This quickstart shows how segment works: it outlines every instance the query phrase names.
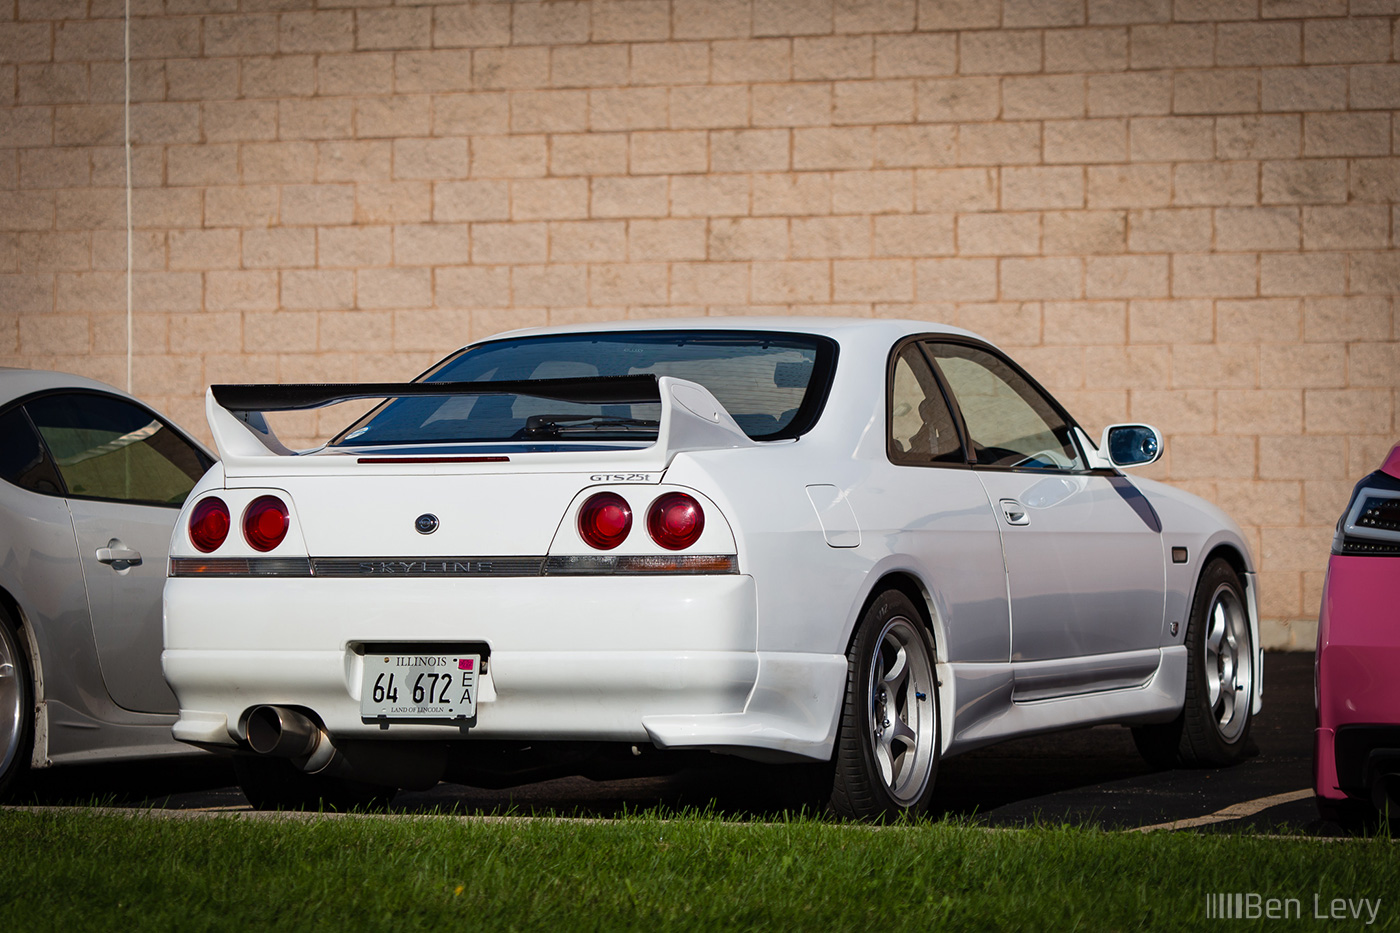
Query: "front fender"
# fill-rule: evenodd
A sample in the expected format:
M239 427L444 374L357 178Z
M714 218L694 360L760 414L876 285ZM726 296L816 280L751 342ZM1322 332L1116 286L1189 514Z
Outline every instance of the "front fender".
M1263 674L1263 652L1260 639L1260 602L1256 563L1242 529L1230 516L1217 506L1192 494L1156 481L1134 478L1133 482L1149 499L1161 518L1165 551L1168 556L1167 570L1166 617L1169 632L1171 622L1179 623L1176 636L1167 636L1170 644L1184 644L1185 632L1198 581L1206 565L1215 556L1226 552L1240 571L1245 592L1255 659L1254 693L1251 706L1254 713L1262 708ZM1178 562L1179 549L1184 549L1186 560Z

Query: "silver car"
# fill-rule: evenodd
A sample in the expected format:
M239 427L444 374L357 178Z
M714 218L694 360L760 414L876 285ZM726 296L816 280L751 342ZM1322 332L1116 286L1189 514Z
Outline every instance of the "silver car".
M29 768L113 759L188 754L193 750L170 737L178 706L161 673L162 595L171 530L189 491L215 460L206 449L149 407L101 382L68 374L0 368L0 797Z

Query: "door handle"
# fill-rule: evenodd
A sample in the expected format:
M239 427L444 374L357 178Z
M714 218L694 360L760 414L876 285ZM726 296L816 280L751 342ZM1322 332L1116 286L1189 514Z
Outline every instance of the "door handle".
M113 539L107 547L97 548L95 556L98 561L105 564L115 564L122 563L132 566L141 564L142 556L138 551L125 547L120 541Z
M1022 526L1029 525L1030 521L1026 508L1020 503L1013 499L1001 499L1000 504L1008 524L1016 526Z

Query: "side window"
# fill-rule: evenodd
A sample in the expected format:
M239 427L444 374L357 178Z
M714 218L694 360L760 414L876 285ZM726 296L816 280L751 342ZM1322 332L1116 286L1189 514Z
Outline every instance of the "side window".
M47 446L71 496L162 505L180 505L209 464L195 448L143 408L124 400L99 394L75 393L40 397L24 406Z
M1080 470L1085 468L1066 424L1046 398L1001 359L981 349L955 344L931 344L930 349L961 411L977 464L1037 469Z
M60 479L39 438L22 409L17 408L0 415L0 478L32 492L59 495L63 492Z
M908 344L896 357L891 375L890 403L890 435L888 449L891 460L900 463L965 463L960 439L944 397L923 355L916 344Z

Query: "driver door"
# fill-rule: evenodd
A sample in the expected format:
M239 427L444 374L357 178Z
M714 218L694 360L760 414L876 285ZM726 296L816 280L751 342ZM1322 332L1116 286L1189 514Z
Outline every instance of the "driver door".
M1164 612L1164 561L1159 525L1146 519L1128 502L1134 491L1116 471L1089 471L1065 417L1044 393L1007 360L985 347L955 342L930 342L926 347L958 406L974 456L973 470L987 492L1001 531L1011 609L1011 658L1016 669L1016 697L1025 700L1127 686L1143 682L1157 667Z

